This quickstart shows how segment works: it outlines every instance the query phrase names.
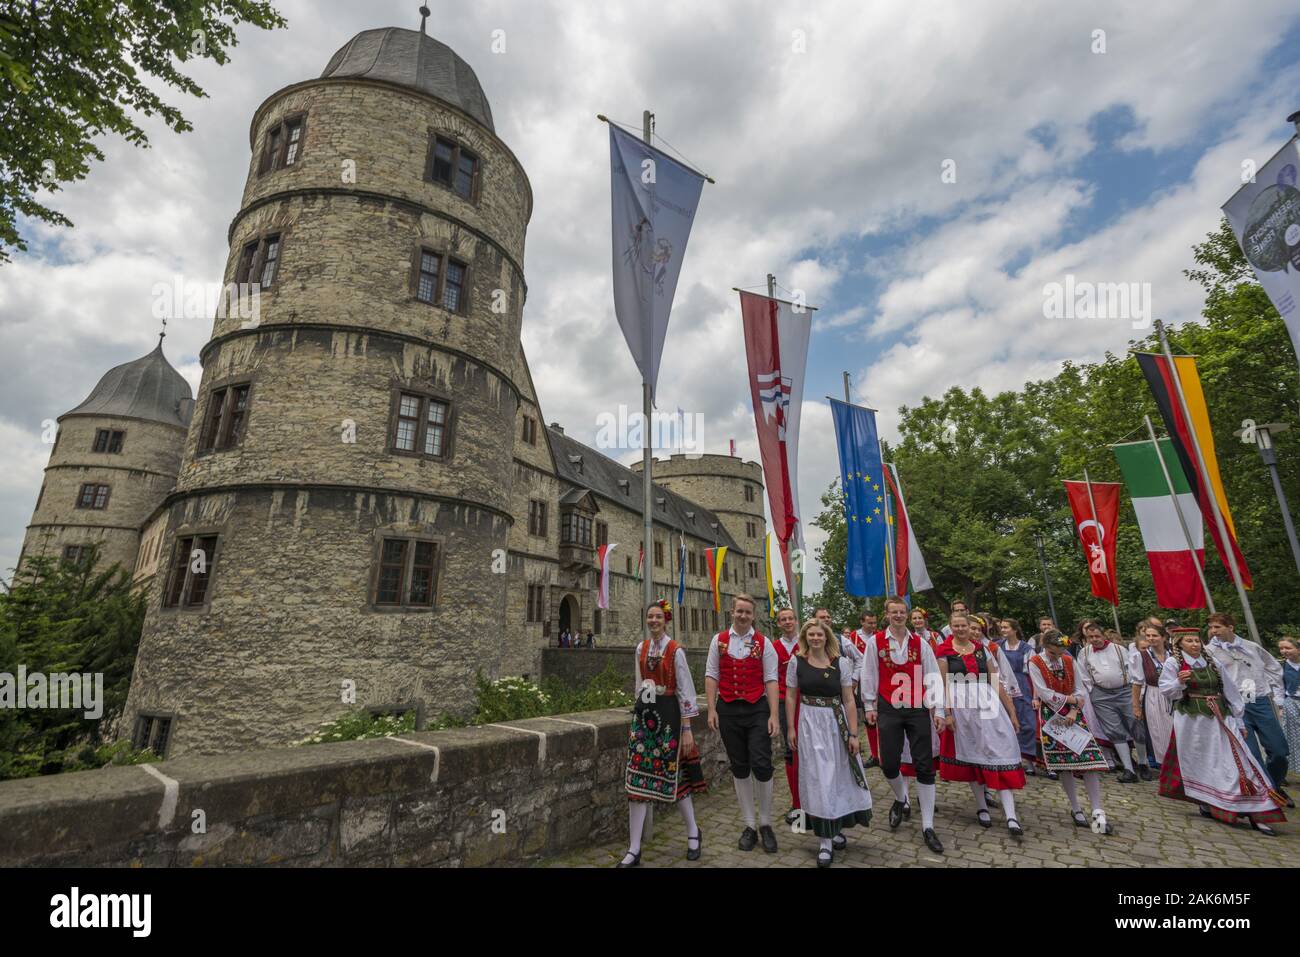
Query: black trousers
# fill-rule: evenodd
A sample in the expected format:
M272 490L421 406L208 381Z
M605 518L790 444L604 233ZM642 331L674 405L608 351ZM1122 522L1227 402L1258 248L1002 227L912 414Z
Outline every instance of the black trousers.
M743 779L753 775L758 782L768 782L773 776L771 741L767 727L769 707L765 696L752 704L743 700L727 702L719 698L717 702L719 729L734 777Z
M925 708L897 708L878 698L877 705L877 719L880 765L886 779L892 780L900 774L901 759L904 737L908 742L917 784L935 784L935 778L931 731L932 718L929 710Z

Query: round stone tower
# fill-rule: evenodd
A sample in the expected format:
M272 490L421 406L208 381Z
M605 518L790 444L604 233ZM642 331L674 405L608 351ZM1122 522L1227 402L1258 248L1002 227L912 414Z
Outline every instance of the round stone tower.
M762 560L765 528L763 478L761 465L756 462L745 462L734 456L715 454L698 455L674 454L668 460L656 459L653 464L653 481L714 512L747 557ZM637 471L641 471L641 462L631 466Z
M525 290L522 262L533 197L524 169L495 132L488 103L472 69L448 47L419 31L389 28L361 32L333 55L320 78L292 84L270 96L254 113L250 134L251 160L241 206L230 227L225 282L256 287L256 310L225 310L201 354L203 381L168 522L169 565L155 577L124 727L168 718L170 756L297 741L349 708L464 712L472 708L475 672L492 673L505 611L512 451L520 389L514 379Z
M57 419L59 427L19 563L32 556L78 559L88 546L98 545L99 568L116 562L129 572L134 569L141 525L166 497L175 484L193 404L190 385L165 359L160 343L151 353L108 370L84 401Z

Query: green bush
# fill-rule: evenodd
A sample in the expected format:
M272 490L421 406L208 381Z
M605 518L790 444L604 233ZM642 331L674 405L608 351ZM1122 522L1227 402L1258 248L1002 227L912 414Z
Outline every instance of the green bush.
M554 677L545 680L544 689L553 704L548 714L558 714L623 707L630 707L634 702L634 697L626 689L628 680L626 672L617 668L610 662L605 670L580 687L570 688Z
M478 707L474 723L480 724L528 718L554 713L550 697L538 685L519 677L507 677L490 681L479 674L476 678L476 694Z

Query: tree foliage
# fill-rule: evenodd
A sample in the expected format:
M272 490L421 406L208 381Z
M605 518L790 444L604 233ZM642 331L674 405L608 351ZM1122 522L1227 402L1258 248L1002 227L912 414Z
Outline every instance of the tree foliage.
M77 0L73 2L22 2L7 0L0 6L0 263L9 260L8 248L27 249L16 222L19 214L54 225L71 226L71 221L36 197L41 189L57 191L59 184L86 178L90 160L105 159L94 138L115 133L136 146L147 147L149 140L132 115L157 116L177 134L192 129L180 110L164 101L155 88L160 84L199 98L206 95L196 82L181 72L177 64L204 58L223 65L236 42L235 26L246 22L265 29L281 27L285 22L266 0L170 0L159 4L132 0Z
M96 751L107 740L104 732L122 712L128 693L145 612L144 597L132 588L130 577L117 563L106 569L97 569L94 549L76 563L40 557L24 559L23 568L7 591L0 593L0 674L18 677L20 664L28 674L101 674L103 678L103 712L98 720L85 717L84 712L49 708L0 708L0 779L63 771L66 763L79 768L124 758L116 752Z
M952 599L960 597L971 607L1032 622L1049 608L1033 534L1041 535L1060 625L1069 626L1083 616L1111 621L1110 605L1091 596L1085 559L1073 527L1062 480L1081 479L1086 466L1093 481L1123 481L1109 444L1146 437L1145 414L1162 434L1161 419L1135 359L1109 353L1099 363L1066 363L1055 377L992 396L955 387L901 411L901 442L891 453L902 478L910 515L937 593L918 598L947 612ZM1220 469L1242 548L1256 583L1250 601L1262 633L1276 637L1286 621L1294 621L1300 578L1287 543L1270 478L1256 450L1233 436L1244 420L1289 423L1294 429L1276 439L1284 490L1292 506L1300 502L1300 370L1285 326L1252 274L1225 220L1193 250L1196 266L1185 274L1207 290L1203 321L1167 331L1173 352L1195 355L1210 411ZM1122 494L1117 559L1121 627L1129 635L1143 616L1155 612L1200 625L1206 613L1158 608L1133 506ZM846 540L841 507L833 486L815 523L831 536L818 555L825 584L820 601L846 621L859 600L842 594ZM1242 617L1235 589L1207 534L1207 576L1217 607ZM1129 345L1132 351L1160 351L1155 333Z

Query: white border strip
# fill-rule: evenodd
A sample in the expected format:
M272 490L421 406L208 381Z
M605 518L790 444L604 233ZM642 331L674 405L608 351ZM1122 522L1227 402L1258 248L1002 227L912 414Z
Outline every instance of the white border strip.
M495 727L525 733L537 736L539 740L538 759L539 767L545 763L547 750L546 743L547 737L545 732L532 729L525 729L506 724L496 723L490 723L484 726Z
M593 732L593 745L598 745L599 727L592 723L579 721L553 716L547 716L547 719L564 723L591 728Z
M171 824L175 816L178 800L179 782L163 774L149 763L144 763L137 766L164 784L164 795L159 811L159 829L164 830Z
M437 783L440 770L440 752L438 747L432 745L414 741L397 736L392 736L390 740L400 741L401 743L432 751L434 754L434 768L430 778L431 783Z

